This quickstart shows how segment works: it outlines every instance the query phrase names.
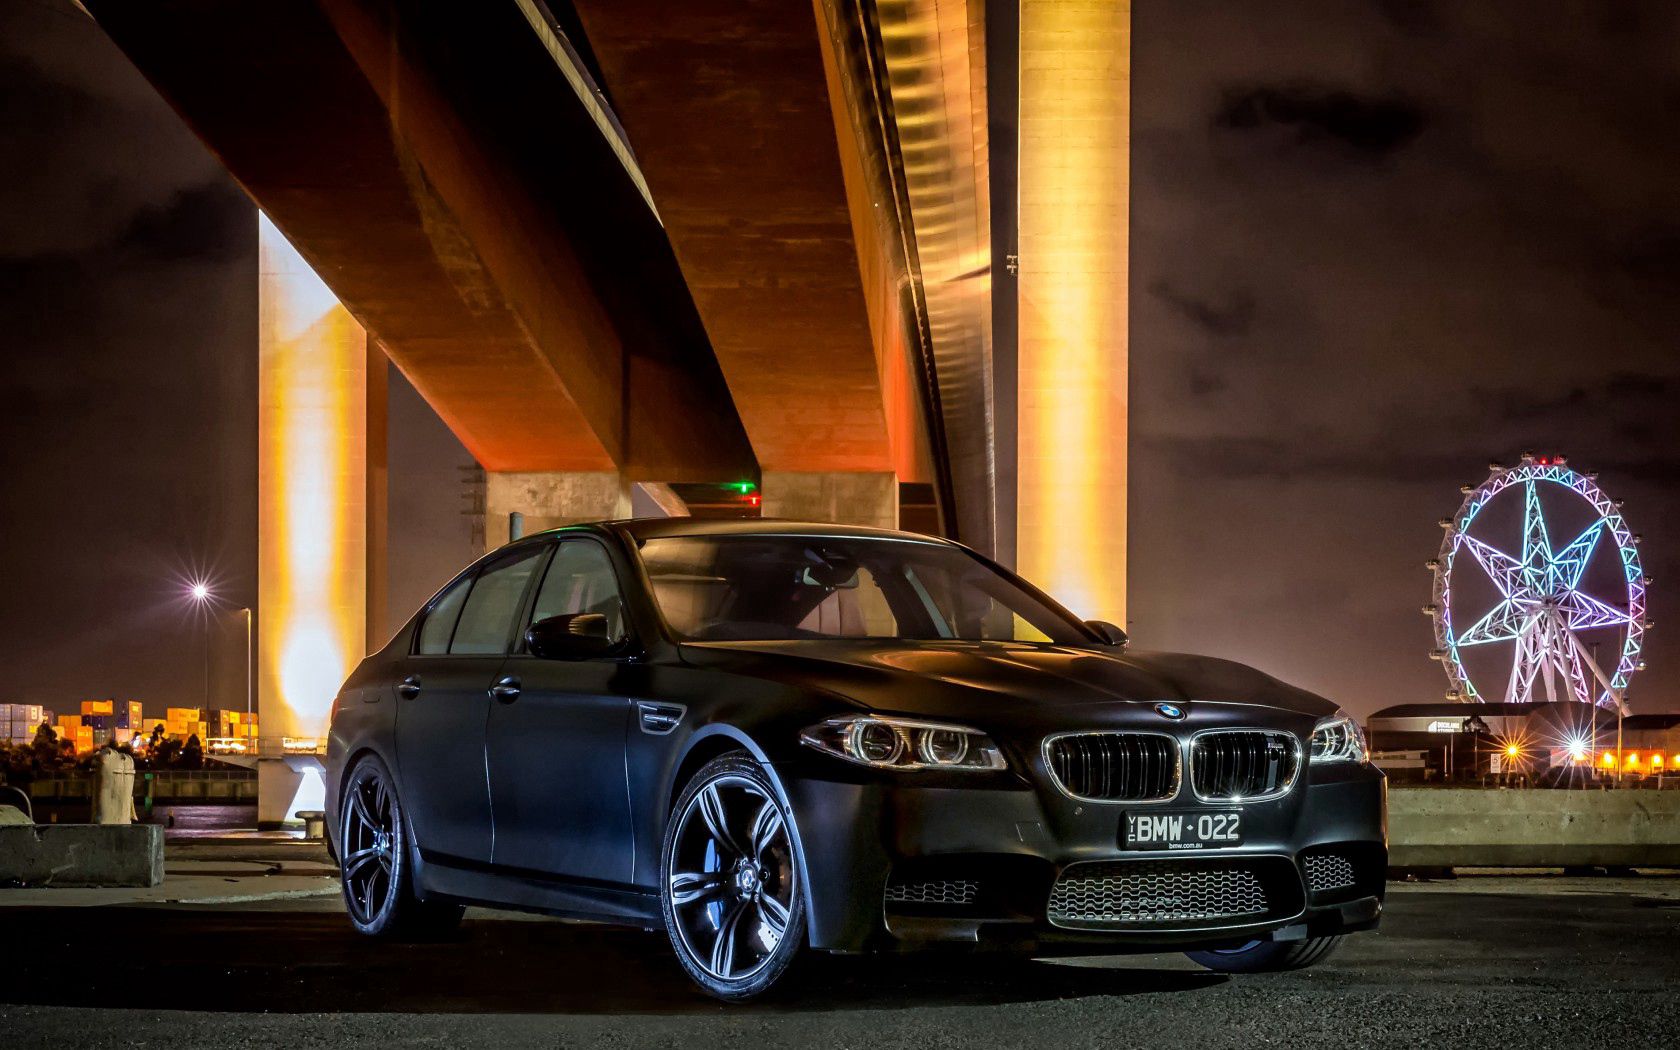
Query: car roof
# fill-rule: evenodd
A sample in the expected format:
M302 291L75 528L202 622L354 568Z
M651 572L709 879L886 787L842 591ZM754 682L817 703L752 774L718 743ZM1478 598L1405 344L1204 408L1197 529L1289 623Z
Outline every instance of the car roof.
M635 540L675 537L726 536L810 536L887 539L949 545L950 541L938 537L896 530L818 522L772 519L667 517L612 520L566 526L534 535L552 535L576 530L601 531L615 530Z

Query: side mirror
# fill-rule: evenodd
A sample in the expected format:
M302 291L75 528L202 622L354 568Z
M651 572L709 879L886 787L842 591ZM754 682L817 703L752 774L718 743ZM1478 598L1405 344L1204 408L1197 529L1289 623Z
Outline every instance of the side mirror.
M1095 633L1104 644L1119 647L1125 646L1128 642L1128 636L1123 629L1107 621L1095 620L1085 621L1086 626Z
M618 645L610 636L608 618L599 612L551 616L533 623L526 632L525 640L529 653L540 658L562 660L580 660L605 655Z

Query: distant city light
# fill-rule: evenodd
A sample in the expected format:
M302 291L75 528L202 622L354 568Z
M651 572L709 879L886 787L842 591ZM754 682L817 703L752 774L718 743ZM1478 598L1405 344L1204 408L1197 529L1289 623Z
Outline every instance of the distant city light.
M1609 752L1604 752L1602 759L1602 764L1607 767L1613 767L1615 764L1615 756Z

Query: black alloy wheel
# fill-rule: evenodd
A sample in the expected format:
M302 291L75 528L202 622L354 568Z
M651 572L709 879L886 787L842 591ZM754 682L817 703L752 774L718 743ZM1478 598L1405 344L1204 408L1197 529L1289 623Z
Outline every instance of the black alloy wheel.
M347 779L340 802L340 832L337 845L344 901L351 923L360 933L382 937L432 936L457 926L465 909L461 905L421 900L414 888L408 827L390 773L379 759L369 755L358 762Z
M735 753L712 760L698 772L679 798L668 825L662 855L662 908L669 937L685 970L708 994L730 1001L743 1001L764 993L777 982L802 947L805 939L805 909L789 816L761 767L746 754Z

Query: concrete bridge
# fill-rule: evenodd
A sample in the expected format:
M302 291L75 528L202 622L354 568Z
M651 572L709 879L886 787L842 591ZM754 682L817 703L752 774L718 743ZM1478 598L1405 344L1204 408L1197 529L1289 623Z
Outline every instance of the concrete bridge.
M488 543L504 540L514 511L532 528L629 513L636 485L667 512L681 512L681 487L735 483L762 501L742 512L888 525L918 520L1013 565L1086 615L1125 622L1127 296L1130 3L1124 0L330 0L83 0L90 12L261 207L260 519L257 688L263 729L302 741L322 737L328 705L345 671L384 636L383 358L395 363L486 470ZM300 760L263 761L265 821L295 809ZM932 491L931 516L913 520L902 494Z

